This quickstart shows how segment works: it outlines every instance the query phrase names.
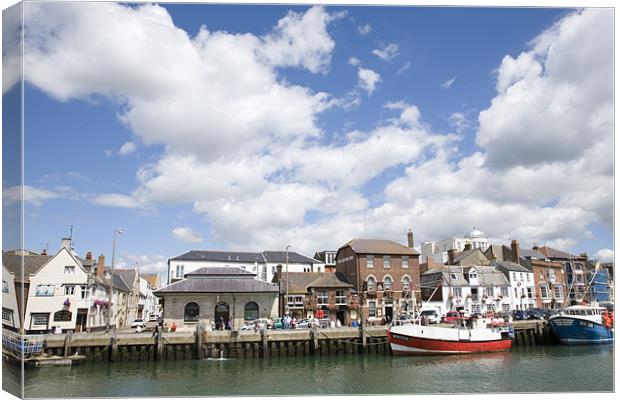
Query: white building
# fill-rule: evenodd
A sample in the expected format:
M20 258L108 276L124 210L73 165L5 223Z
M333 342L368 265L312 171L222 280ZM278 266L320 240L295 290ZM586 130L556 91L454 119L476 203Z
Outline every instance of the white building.
M535 293L536 295L536 287L534 281L534 275L532 271L516 263L507 261L496 261L495 267L502 272L508 279L510 283L511 303L511 310L524 310L536 306Z
M148 280L141 276L140 277L140 285L139 306L139 310L138 317L147 320L151 316L158 314L157 310L158 300L153 293L154 288L150 284Z
M318 272L324 264L320 261L307 257L295 252L275 251L251 252L205 251L193 250L168 260L168 271L167 276L169 284L184 279L184 275L203 267L238 267L255 274L257 279L270 283L279 264L285 268L286 263L290 272Z
M14 274L7 269L3 262L2 285L2 327L14 330L20 330L21 326L21 320L18 307Z
M422 309L434 309L441 315L445 315L447 311L456 310L466 314L479 313L490 311L509 311L511 302L509 282L503 274L493 267L483 266L462 267L458 266L444 266L426 271L421 276L422 298Z
M431 257L434 262L439 263L446 263L448 260L448 251L453 250L456 252L461 252L465 250L466 245L470 244L472 249L480 249L483 253L489 246L489 242L487 236L483 231L479 230L474 227L472 231L461 238L459 237L454 237L436 242L423 242L421 245L421 262L426 262L427 258Z

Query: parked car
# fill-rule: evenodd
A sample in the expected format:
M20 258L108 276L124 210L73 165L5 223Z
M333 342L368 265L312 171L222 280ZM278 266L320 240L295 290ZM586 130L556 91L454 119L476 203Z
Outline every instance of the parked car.
M158 318L158 316L156 315L151 315L149 318L149 322L157 322Z
M257 319L246 323L239 328L241 330L252 330L256 328L260 330L265 326L268 330L272 325L272 321L268 319Z
M308 319L301 319L297 321L296 329L306 329L310 328L310 320Z
M513 320L526 320L528 319L528 315L522 310L513 310L511 313Z
M145 321L142 319L136 319L131 323L130 327L133 328L137 328L139 325L142 329L143 328L146 326L146 321Z
M444 323L452 323L456 321L458 319L462 318L460 313L457 311L448 311L445 316L441 316L441 322Z
M545 315L543 310L534 308L531 308L526 311L527 319L533 320L536 319L544 319L544 315Z
M329 323L331 322L329 318L328 318L317 319L319 328L329 328L331 324Z
M436 310L422 310L418 316L419 318L423 317L427 319L429 323L437 323L441 320L440 319L439 315Z
M284 324L282 318L278 317L278 318L273 319L270 329L282 329L284 328Z

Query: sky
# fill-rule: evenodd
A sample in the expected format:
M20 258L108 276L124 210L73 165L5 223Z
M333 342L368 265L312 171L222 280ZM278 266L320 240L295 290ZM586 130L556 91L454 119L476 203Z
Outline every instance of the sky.
M138 265L143 272L165 271L167 259L192 249L260 251L286 248L311 256L317 251L335 250L353 238L381 238L406 243L406 230L413 229L416 244L462 236L476 227L500 245L517 238L522 246L545 245L606 260L613 259L613 11L609 9L522 8L328 7L248 5L72 3L24 3L24 248L55 252L72 227L75 251L81 255L89 251L111 257L113 230L123 228L116 250L120 266ZM19 174L9 167L18 161L17 141L5 132L18 132L18 125L4 118L3 248L20 247L19 236L7 230L19 216ZM19 74L3 74L4 115L19 105ZM18 48L5 38L3 60L5 72L15 65ZM5 11L4 36L10 38L10 24Z

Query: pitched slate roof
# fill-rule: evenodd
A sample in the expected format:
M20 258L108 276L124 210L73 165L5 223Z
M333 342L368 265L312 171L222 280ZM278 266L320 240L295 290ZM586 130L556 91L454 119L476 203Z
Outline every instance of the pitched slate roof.
M527 268L519 264L513 263L515 262L505 261L497 261L496 264L496 268L503 271L525 272L532 272Z
M509 282L503 272L499 271L495 267L491 266L473 266L471 267L466 267L464 271L467 275L471 269L475 269L477 273L478 277L478 281L480 286L496 286L509 285Z
M528 258L532 259L545 260L547 257L545 255L538 251L524 248L519 250L520 256L523 258Z
M257 280L250 276L243 275L239 278L235 279L228 277L220 277L214 276L208 277L204 275L199 275L194 277L181 280L154 291L158 295L182 293L271 293L278 294L278 285Z
M435 276L439 274L442 280L447 284L451 286L469 286L468 281L464 277L462 272L463 268L459 266L451 266L447 265L445 266L439 267L428 270L421 275L421 283L423 287L425 284L437 282ZM453 280L450 275L452 274L456 275L456 279Z
M256 274L239 267L203 267L196 270L187 273L184 277L189 277L194 278L198 276L230 276L228 277L244 275L251 276L256 276Z
M133 288L136 277L137 271L134 269L115 269L113 274L116 274L120 276L124 281L127 285L128 287Z
M375 254L398 255L419 255L420 253L415 250L403 245L390 240L372 239L353 239L339 249L350 246L355 253L362 254Z
M309 288L352 288L353 286L346 278L343 274L336 272L289 272L288 277L289 289L289 293L306 293ZM286 274L283 272L281 288L285 289L285 280ZM274 276L273 282L277 282L277 276Z
M23 265L24 281L29 282L29 276L35 273L53 257L48 255L43 256L39 255L29 255L23 256L12 253L3 253L2 262L9 272L13 273L15 281L20 282L22 281L22 257L23 259Z
M243 262L250 263L259 262L264 262L261 254L253 252L242 252L220 251L192 250L181 255L175 257L170 260L202 261L236 262Z
M262 254L265 262L273 262L286 263L286 251L263 251ZM289 251L288 254L288 259L289 263L310 263L315 264L320 262L319 260L313 259L302 255L298 253Z
M551 248L551 247L544 246L538 248L538 252L539 252L549 258L554 259L583 259L583 257L574 255L571 254L563 251Z

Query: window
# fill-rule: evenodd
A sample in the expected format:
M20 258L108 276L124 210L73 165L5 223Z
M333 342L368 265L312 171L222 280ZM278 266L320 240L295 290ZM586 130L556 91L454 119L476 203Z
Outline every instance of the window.
M5 280L3 280L2 283L2 291L5 293L9 293L9 286L7 281Z
M272 266L271 269L272 274L273 276L276 272L276 266Z
M502 311L508 313L510 310L510 304L505 303L503 304L502 305Z
M402 280L403 284L403 290L407 291L410 290L411 281L409 277L408 276L404 276Z
M474 272L470 272L469 275L470 280L473 279L477 279L477 274L474 270Z
M557 285L555 286L554 287L554 297L557 299L562 299L563 295L562 291L562 287L558 285Z
M179 278L183 278L184 272L184 265L176 265L176 277Z
M402 256L401 261L401 266L404 270L405 269L409 268L409 256Z
M508 287L503 286L503 287L500 288L500 290L502 297L507 297L509 294Z
M38 296L54 296L55 286L53 285L37 285L35 295Z
M367 268L374 268L374 256L372 255L367 255Z
M492 297L493 295L493 287L489 286L487 287L485 287L485 295L489 297Z
M390 268L391 266L391 257L389 256L383 256L383 267L386 268Z
M288 298L288 305L291 307L303 306L303 296L295 295L289 295Z
M81 299L87 299L89 294L89 292L87 286L82 285L81 287L80 285L80 291L81 289L80 295Z
M253 302L250 302L245 305L244 312L244 320L247 321L251 321L259 318L259 307L257 303Z
M65 296L73 296L75 292L75 286L65 286Z
M514 296L517 297L518 297L518 288L514 288Z
M12 325L13 323L13 310L6 308L3 307L2 310L2 320Z
M335 300L337 305L345 305L346 303L346 298L344 290L336 290L336 295Z
M317 303L319 306L322 305L327 305L328 303L328 295L327 290L319 290L318 292L317 299Z
M452 290L452 295L455 297L462 297L462 288L458 287L453 287Z
M480 304L474 304L476 303L472 304L471 305L471 313L479 313L481 312L481 308Z
M526 273L526 279L528 283L531 281L531 275L530 273Z
M187 322L194 322L198 321L199 312L199 308L198 304L194 302L187 303L184 309L184 321Z
M32 325L35 326L43 326L48 327L49 313L34 313L36 314L31 314L32 320Z
M522 282L524 277L522 271L520 274L520 279Z
M368 313L369 317L376 317L376 302L374 301L369 301L368 304Z
M386 276L383 282L385 291L386 290L391 290L392 288L392 278L388 276Z
M368 291L372 291L376 290L376 282L375 278L371 277L368 277L367 282L367 289Z
M457 280L457 274L454 273L450 273L450 279L453 281Z
M556 278L555 273L555 271L551 270L549 270L549 278L550 282L555 282Z
M513 278L513 280L517 281L515 280L517 280L517 276L516 272L512 272Z
M70 275L76 274L75 273L75 266L65 266L64 269L64 273Z
M548 294L548 287L546 285L542 285L540 286L541 294L541 298L546 299L549 297Z

